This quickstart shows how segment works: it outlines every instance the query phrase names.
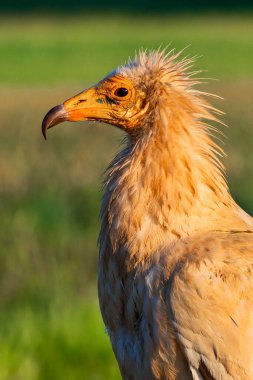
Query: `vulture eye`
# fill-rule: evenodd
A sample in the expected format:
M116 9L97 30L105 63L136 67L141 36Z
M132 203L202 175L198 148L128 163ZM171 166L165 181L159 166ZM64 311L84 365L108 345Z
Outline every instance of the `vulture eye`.
M128 93L128 89L123 87L120 87L115 90L114 95L116 95L118 97L125 97Z

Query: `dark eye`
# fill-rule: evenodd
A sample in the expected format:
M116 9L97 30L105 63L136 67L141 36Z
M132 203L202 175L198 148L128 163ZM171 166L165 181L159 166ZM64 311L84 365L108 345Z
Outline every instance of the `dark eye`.
M119 97L125 97L128 93L128 89L123 87L119 87L121 88L118 88L115 90L114 95L118 96Z

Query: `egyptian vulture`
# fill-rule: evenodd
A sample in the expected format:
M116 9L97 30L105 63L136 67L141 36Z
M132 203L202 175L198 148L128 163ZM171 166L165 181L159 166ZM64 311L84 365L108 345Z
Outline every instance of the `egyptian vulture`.
M211 137L220 113L205 99L208 94L194 88L199 82L189 70L193 60L179 57L181 53L158 51L140 52L134 60L112 72L97 84L50 110L43 120L42 128L45 137L47 129L65 120L72 121L94 120L113 125L123 130L127 136L126 145L109 166L101 210L101 230L99 240L98 290L101 311L123 379L128 380L248 380L253 378L253 219L237 205L230 194L224 175L224 170L219 158L223 151Z

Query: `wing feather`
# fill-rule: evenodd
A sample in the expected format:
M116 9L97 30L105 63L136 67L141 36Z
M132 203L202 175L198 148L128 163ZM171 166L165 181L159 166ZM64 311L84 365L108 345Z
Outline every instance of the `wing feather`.
M194 379L209 380L245 380L253 379L253 234L244 233L238 234L217 234L213 236L187 244L187 251L186 259L177 265L170 279L168 287L168 301L170 317L175 329L178 340L187 358Z
M210 373L208 369L203 361L201 361L199 365L199 371L203 379L204 380L215 380L211 374Z

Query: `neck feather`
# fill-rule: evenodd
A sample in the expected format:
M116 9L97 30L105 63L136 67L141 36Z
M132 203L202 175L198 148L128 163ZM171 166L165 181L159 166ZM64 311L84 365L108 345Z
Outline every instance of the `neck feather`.
M189 107L181 107L182 111L173 113L173 109L167 102L161 101L152 120L152 126L147 122L141 129L146 133L139 136L135 133L128 141L127 147L116 157L109 169L102 207L102 225L101 236L110 235L110 240L114 251L125 245L137 262L143 259L139 252L150 252L162 247L166 244L197 231L214 225L220 211L229 208L233 203L222 170L222 166L217 157L221 152L220 148L212 141L209 135L209 126L200 121L201 118L214 119L207 109L199 106L189 112Z

